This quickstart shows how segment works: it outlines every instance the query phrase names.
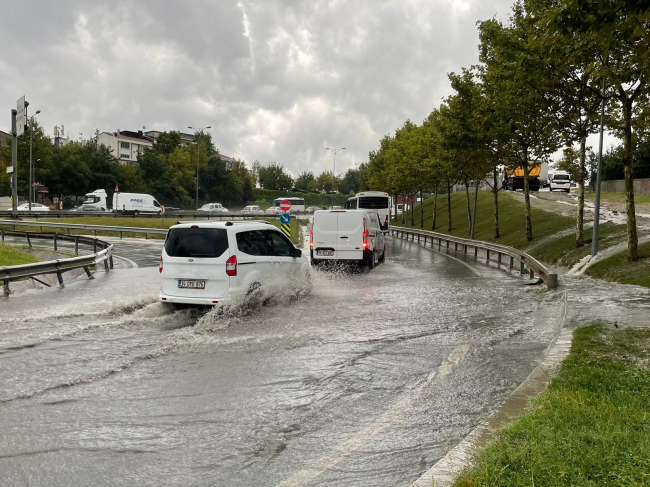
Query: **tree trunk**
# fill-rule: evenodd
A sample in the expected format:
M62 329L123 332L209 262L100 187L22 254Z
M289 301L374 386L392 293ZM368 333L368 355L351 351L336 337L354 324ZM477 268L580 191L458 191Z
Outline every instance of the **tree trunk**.
M435 231L436 229L437 206L438 188L437 184L434 189L434 197L433 212L432 231Z
M398 217L397 210L397 196L395 196L394 211L394 219L396 223L397 221L397 215Z
M576 248L582 247L584 244L584 195L586 171L586 135L581 138L580 147L580 171L578 181L578 201L576 229L576 240L575 244Z
M420 203L421 209L420 213L421 219L421 223L420 228L424 229L424 207L423 202L424 204L422 188L421 187L419 191L420 193Z
M495 225L494 238L497 239L500 237L499 228L498 200L498 188L497 184L498 184L497 180L498 174L496 167L495 166L493 175L494 179L493 191L494 197L494 204L495 210L494 214L495 218Z
M412 229L415 225L414 224L414 214L415 206L415 201L412 202L414 203L411 207L411 213L410 211L411 220L411 225ZM416 198L415 197L414 195L418 193L416 192L416 193L410 197Z
M466 176L464 181L465 185L466 201L468 220L468 232L471 232L471 225L472 219L470 203L469 188L469 181L467 177Z
M452 224L451 203L451 185L449 181L447 183L447 189L448 209L448 231L451 232L452 230Z
M526 150L525 148L523 165L524 179L524 193L526 213L526 239L531 242L533 238L532 231L532 221L530 199L530 183L529 178L530 170L528 160L527 148Z
M633 100L627 98L623 100L623 108L624 128L623 132L624 146L624 166L625 186L626 202L627 224L628 250L628 259L631 261L638 261L639 257L638 252L638 241L635 212L634 193L634 188L632 144L632 136L631 121Z
M403 206L402 213L402 225L405 226L406 224L406 210L407 212L406 203L406 198L403 194L402 197L403 201L402 208Z

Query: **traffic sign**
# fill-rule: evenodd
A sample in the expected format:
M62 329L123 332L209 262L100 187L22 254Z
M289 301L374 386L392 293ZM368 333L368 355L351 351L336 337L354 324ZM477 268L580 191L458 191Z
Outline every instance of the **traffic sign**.
M287 212L289 211L291 207L291 203L287 200L283 200L280 205L280 207L283 211Z
M23 135L26 121L26 118L25 95L17 101L17 109L16 122L17 136Z
M291 237L290 224L287 224L281 223L281 229L284 234L288 237L290 238Z
M280 220L281 224L289 224L291 220L291 216L287 213L280 215Z
M6 173L8 174L13 173L13 166L10 166L6 168Z

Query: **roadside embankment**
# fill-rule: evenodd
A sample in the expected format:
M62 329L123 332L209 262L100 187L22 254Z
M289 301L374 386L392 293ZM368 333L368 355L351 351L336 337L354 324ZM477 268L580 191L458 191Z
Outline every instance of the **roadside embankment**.
M532 210L533 240L529 242L525 235L525 208L520 194L505 192L499 193L499 227L500 237L496 239L494 233L494 203L492 192L479 191L476 218L475 239L507 245L517 248L554 267L560 272L577 265L591 254L591 222L585 222L584 245L576 249L575 240L576 218L567 215L567 206L538 198ZM625 253L627 234L625 225L612 222L601 223L599 234L599 253L604 251L613 254L586 268L584 274L611 281L650 287L650 246L645 242L648 238L640 228L639 262L629 262ZM449 225L447 195L439 195L435 231L460 237L468 237L469 225L465 193L453 193L451 197L452 230L448 231ZM424 204L424 229L432 230L433 212L433 198L429 198ZM421 228L419 204L413 214L415 228ZM401 215L392 223L403 226ZM409 212L405 226L411 227L411 216ZM469 195L473 204L473 193Z
M15 248L5 244L0 243L0 267L7 266L20 265L39 262L38 258L26 252L23 252Z
M527 413L498 432L495 440L476 452L473 466L461 473L454 485L458 487L543 485L547 486L650 485L650 330L624 327L617 329L610 325L597 324L575 330L570 354L564 361L556 378L552 380L546 392L530 401Z

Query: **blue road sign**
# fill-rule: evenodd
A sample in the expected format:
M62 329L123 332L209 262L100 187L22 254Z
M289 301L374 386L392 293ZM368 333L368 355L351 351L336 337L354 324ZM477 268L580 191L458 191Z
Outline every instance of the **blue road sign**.
M280 220L281 224L289 224L291 220L291 216L289 214L285 213L280 216Z

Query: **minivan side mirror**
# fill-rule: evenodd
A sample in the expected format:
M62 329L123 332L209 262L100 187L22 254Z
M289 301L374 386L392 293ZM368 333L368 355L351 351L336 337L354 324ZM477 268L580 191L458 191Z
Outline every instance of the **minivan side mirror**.
M293 252L293 257L300 257L302 256L302 252L301 249L295 248Z

